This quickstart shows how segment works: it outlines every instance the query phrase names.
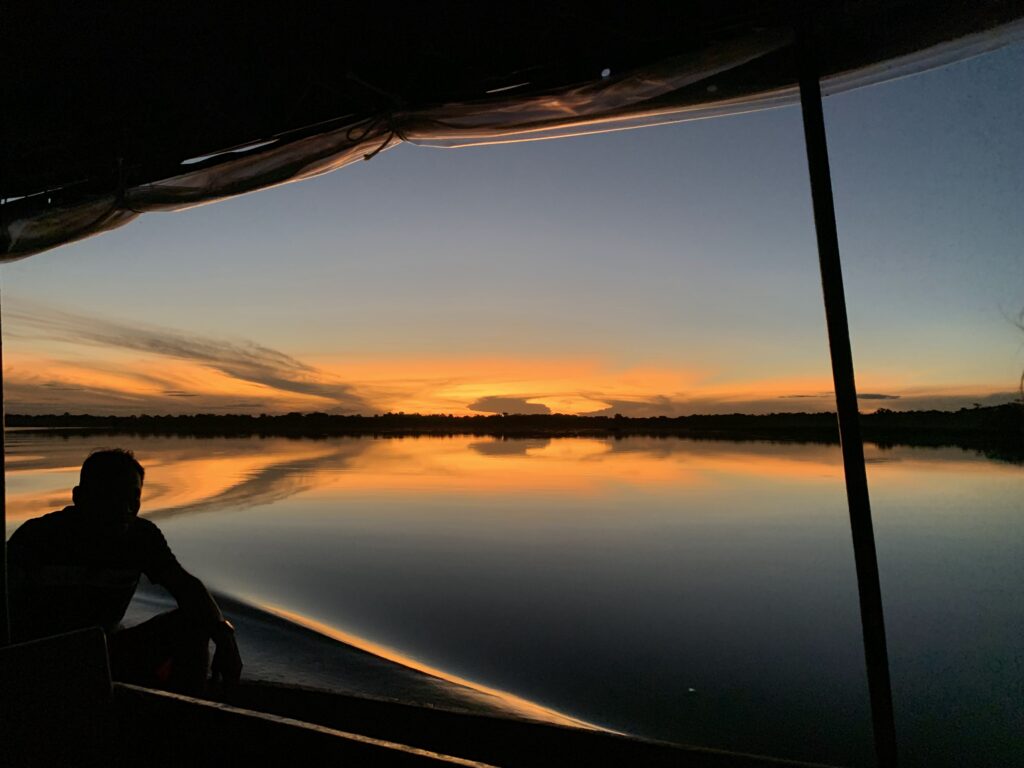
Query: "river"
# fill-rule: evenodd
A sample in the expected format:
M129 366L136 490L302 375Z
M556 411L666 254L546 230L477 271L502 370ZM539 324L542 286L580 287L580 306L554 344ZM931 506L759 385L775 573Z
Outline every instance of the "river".
M845 764L871 764L870 725L851 544L838 446L816 444L712 441L664 438L506 440L468 436L304 440L258 438L101 437L12 430L8 435L8 533L27 519L68 504L81 461L94 447L130 447L147 468L142 513L158 523L182 563L216 589L257 605L272 606L396 650L407 657L620 731L699 745ZM1024 732L1024 523L1024 467L955 448L933 449L866 446L903 765L1016 765Z

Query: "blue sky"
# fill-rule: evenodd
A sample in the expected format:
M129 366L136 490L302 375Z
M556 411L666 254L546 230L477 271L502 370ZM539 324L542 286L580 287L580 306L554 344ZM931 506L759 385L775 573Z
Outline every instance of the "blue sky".
M653 413L826 409L830 380L799 108L792 108L551 142L445 150L403 146L340 172L184 212L147 215L117 231L3 267L10 411L163 412L209 410L403 410L473 412L494 398L555 411ZM891 394L886 407L948 407L1012 399L1024 362L1024 333L1013 323L1024 307L1024 162L1024 46L1016 45L956 65L826 99L825 106L858 381L862 392ZM262 359L238 367L238 350L259 348ZM286 357L285 373L267 371ZM217 364L221 351L235 362Z

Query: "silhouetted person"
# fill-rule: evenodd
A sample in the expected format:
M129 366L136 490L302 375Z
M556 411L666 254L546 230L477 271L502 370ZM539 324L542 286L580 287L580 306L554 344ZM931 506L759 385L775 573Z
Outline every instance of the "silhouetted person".
M231 624L226 620L206 587L179 564L156 524L138 516L145 471L130 451L116 449L93 452L82 465L79 484L72 492L74 505L24 523L12 536L8 544L12 633L17 642L99 625L107 635L112 674L118 680L194 694L203 693L209 666L209 639L217 644L212 667L214 676L230 684L238 680L242 665ZM178 608L126 629L119 626L143 573L154 583L164 586L177 601Z

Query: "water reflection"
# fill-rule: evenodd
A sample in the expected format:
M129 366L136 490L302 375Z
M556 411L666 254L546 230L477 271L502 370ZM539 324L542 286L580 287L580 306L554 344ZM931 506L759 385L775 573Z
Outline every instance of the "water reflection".
M494 456L528 456L532 450L543 449L550 445L551 439L491 439L468 443L469 448L483 455Z
M299 440L287 438L67 437L16 431L8 435L8 519L16 523L68 503L81 461L93 449L115 445L133 449L148 469L143 513L158 519L193 512L239 509L269 504L303 493L329 493L346 490L417 493L432 489L500 492L525 488L565 493L593 494L617 484L673 490L706 486L725 477L760 478L776 483L835 482L843 477L838 448L816 444L781 444L765 442L696 441L674 438L591 439L587 438L527 439L476 438L468 436L377 439L352 437L327 440ZM865 449L869 465L886 465L886 481L915 481L921 471L1020 476L1019 467L987 461L975 453L956 448L930 449L899 447L883 449L870 445Z
M319 440L59 437L17 432L8 435L10 525L66 504L82 458L94 447L131 447L147 467L143 513L158 519L181 561L215 585L243 599L368 639L417 661L618 730L712 746L848 764L870 762L870 734L854 575L838 446L647 438L506 440L476 437ZM1019 500L1024 494L1024 470L957 449L868 448L902 752L907 765L1012 764L1024 613L1014 592L1024 578Z

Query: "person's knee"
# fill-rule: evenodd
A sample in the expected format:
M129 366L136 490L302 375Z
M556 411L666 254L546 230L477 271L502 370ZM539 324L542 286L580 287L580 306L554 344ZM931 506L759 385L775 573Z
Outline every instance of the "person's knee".
M183 616L181 623L181 630L183 637L190 641L203 642L208 642L210 639L210 633L209 628L205 626L200 622L190 617Z
M109 640L110 661L114 679L144 685L165 688L191 694L201 692L209 666L209 638L202 626L187 614L178 609L156 616L141 624L115 633Z

